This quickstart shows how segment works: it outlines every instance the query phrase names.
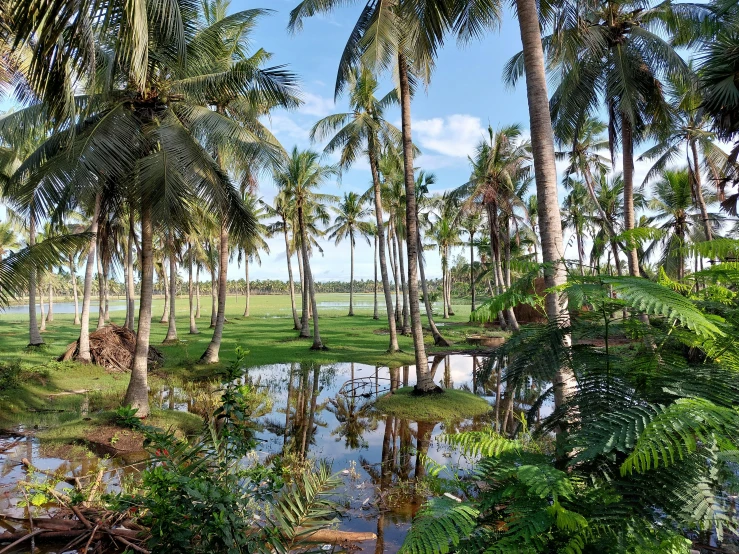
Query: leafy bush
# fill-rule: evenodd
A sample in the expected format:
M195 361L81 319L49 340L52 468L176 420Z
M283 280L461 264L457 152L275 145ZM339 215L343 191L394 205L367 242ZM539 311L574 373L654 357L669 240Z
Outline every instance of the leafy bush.
M14 389L19 386L21 381L20 378L22 371L20 363L16 361L13 362L0 364L0 391L4 391Z

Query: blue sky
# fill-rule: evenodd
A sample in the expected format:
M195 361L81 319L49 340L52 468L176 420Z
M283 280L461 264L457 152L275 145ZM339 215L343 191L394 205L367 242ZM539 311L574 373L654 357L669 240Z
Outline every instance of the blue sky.
M502 81L502 71L507 60L521 49L517 22L507 10L501 31L462 48L451 42L441 51L433 79L427 90L419 89L412 106L414 140L424 154L416 160L416 166L435 173L437 177L436 191L453 188L465 182L469 175L468 157L482 138L488 123L497 128L501 124L519 123L525 128L529 126L524 84L513 90L506 88ZM273 64L286 64L299 76L305 102L301 108L293 112L279 111L272 116L270 126L287 150L294 145L321 150L323 145L311 145L308 136L311 127L320 117L346 110L346 102L341 98L334 104L334 85L339 58L362 4L340 9L330 16L312 18L306 21L302 32L292 35L286 29L290 11L298 0L273 0L264 4L234 0L231 5L232 11L257 7L268 7L276 11L261 21L254 34L254 47L261 47L273 53ZM349 279L348 245L335 246L328 242L324 244L324 255L313 259L314 273L318 280ZM253 278L285 278L285 251L279 240L270 240L271 254L262 258L262 267L252 268ZM340 195L349 191L364 192L370 184L369 167L362 161L344 175L341 185L330 183L325 191ZM373 250L362 244L357 251L356 278L371 278L373 274ZM436 254L430 251L426 255L429 276L440 276L440 263ZM260 182L260 194L269 200L275 192L266 175ZM400 110L389 111L388 119L399 124ZM381 93L393 86L387 74Z

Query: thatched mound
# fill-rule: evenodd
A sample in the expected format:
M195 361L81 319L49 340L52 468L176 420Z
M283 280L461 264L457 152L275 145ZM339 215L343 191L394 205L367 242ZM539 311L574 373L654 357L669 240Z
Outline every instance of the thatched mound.
M136 333L126 328L114 324L110 324L90 334L90 350L92 363L105 367L109 372L126 372L130 371L135 351L136 339ZM162 365L164 360L162 353L150 345L148 353L148 369L152 370ZM79 353L79 339L69 345L65 353L57 359L60 361L76 360Z

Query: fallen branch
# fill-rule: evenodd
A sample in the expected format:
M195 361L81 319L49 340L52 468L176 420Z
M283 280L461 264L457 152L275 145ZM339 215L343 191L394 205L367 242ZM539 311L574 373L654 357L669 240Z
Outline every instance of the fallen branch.
M308 541L320 543L339 544L344 544L377 540L376 534L371 532L360 532L344 531L328 529L319 529L300 537L300 542ZM299 528L296 531L296 536L307 530Z
M19 544L43 532L40 528L30 533L26 534L1 550L0 549L0 554L7 552ZM0 535L0 540L2 540L2 535Z

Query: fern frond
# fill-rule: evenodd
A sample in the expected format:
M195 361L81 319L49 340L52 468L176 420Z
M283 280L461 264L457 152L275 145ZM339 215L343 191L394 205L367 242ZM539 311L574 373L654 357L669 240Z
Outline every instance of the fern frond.
M445 434L440 437L441 441L452 446L466 456L471 457L497 457L506 452L511 452L521 450L522 445L519 441L506 438L496 433L492 430L485 431L472 431L454 434Z
M470 535L476 527L479 511L468 503L460 503L444 498L437 498L429 501L417 516L398 554L446 554L459 545L461 541Z

